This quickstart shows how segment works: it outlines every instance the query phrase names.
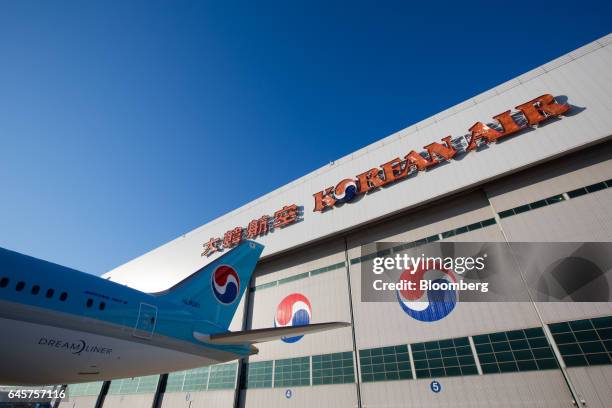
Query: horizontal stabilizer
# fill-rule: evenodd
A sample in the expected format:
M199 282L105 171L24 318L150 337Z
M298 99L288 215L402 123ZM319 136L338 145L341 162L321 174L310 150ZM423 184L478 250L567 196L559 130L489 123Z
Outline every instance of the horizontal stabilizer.
M342 322L329 322L327 323L320 323L301 326L295 326L257 329L244 331L214 334L208 335L196 332L192 333L197 340L207 343L218 344L253 344L270 341L277 340L283 337L290 337L319 332L350 326L350 323Z

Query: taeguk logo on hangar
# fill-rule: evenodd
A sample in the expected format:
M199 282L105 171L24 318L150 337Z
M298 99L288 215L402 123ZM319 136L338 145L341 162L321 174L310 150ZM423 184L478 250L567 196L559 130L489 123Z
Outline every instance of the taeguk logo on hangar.
M220 303L227 304L231 304L237 299L240 289L240 280L238 274L231 266L225 265L219 265L214 271L212 275L212 288L214 296Z
M309 299L303 295L296 292L285 297L278 305L276 309L274 324L275 327L283 327L308 325L310 323L312 316L312 308ZM282 337L281 340L286 343L294 343L300 340L304 335L299 336L289 337Z
M430 289L426 291L419 288L420 281L424 279L436 283L457 282L452 271L442 267L425 269L419 266L415 273L411 273L413 268L406 269L400 276L400 280L415 282L415 290L396 290L397 299L404 312L415 319L424 322L432 322L440 320L448 315L452 312L456 305L458 295L456 289L442 289L434 290Z

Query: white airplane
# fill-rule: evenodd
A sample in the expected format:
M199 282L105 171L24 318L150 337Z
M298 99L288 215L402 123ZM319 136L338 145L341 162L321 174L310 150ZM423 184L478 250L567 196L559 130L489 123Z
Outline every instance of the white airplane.
M141 376L184 370L238 359L257 353L256 343L348 326L348 323L336 322L232 332L228 328L264 247L252 241L245 241L237 247L167 290L159 293L144 293L117 283L61 266L0 248L0 384L19 385L67 384Z

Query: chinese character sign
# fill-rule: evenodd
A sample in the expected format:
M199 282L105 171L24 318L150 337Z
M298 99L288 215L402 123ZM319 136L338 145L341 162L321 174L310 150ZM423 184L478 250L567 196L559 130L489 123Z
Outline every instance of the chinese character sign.
M263 215L257 219L250 220L246 228L239 226L225 232L223 237L213 237L203 244L203 249L201 256L209 257L215 253L224 251L224 249L229 249L236 246L245 239L255 239L264 236L277 230L281 230L297 222L301 219L300 207L294 204L284 206L275 212L273 216Z

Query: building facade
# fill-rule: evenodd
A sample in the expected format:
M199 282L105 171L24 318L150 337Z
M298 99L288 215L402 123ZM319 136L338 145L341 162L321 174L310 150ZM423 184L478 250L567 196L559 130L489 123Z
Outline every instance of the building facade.
M612 302L458 302L450 314L434 322L419 321L406 314L398 303L366 303L361 297L362 264L372 255L364 252L364 245L380 242L396 242L411 248L437 241L478 242L611 242L612 230L612 35L607 36L330 164L109 272L105 277L149 292L165 289L217 257L243 239L253 239L265 245L264 253L230 328L236 330L309 322L348 321L352 326L330 332L260 344L260 352L248 359L179 373L70 386L70 399L62 407L127 407L255 407L267 406L324 407L571 407L576 399L579 406L612 407Z

